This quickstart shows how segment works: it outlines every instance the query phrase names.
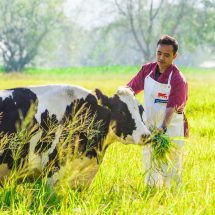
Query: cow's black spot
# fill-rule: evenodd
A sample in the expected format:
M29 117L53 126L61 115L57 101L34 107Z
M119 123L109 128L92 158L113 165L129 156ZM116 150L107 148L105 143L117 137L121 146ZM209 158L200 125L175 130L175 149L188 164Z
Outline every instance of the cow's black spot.
M17 126L20 127L21 125L20 113L22 115L21 117L25 118L31 105L34 104L36 105L36 101L37 97L36 96L31 90L23 88L17 88L15 89L11 89L9 90L13 90L12 96L7 97L3 101L1 97L0 100L0 113L2 114L1 118L0 129L1 132L9 134L15 133L17 130ZM37 120L33 119L31 120L35 121Z
M117 136L125 138L129 135L132 135L133 131L136 129L136 125L134 120L131 115L130 111L129 111L127 106L124 102L120 100L118 95L116 95L112 98L111 103L111 121L113 121L113 127Z
M13 148L19 150L19 157L16 161L16 165L19 166L22 159L26 157L29 151L29 143L19 143L19 135L16 136L13 134L20 130L22 123L22 119L26 117L31 106L32 105L36 105L37 98L35 94L31 90L23 88L17 88L15 89L11 89L8 91L12 91L12 95L4 99L0 98L0 111L1 115L0 124L0 131L4 135L9 135L8 141L13 141L17 142ZM14 163L13 154L10 148L10 142L3 147L3 152L0 158L0 163L7 163L10 170ZM36 120L33 116L35 115L32 114L33 119L29 119L29 123L25 125L29 127L23 128L30 131L32 127L36 122Z
M8 168L11 169L12 169L12 167L14 163L13 155L12 154L12 150L7 147L9 147L8 143L5 147L4 151L3 152L1 156L0 154L0 164L7 164Z
M55 172L60 169L58 154L58 152L56 148L55 148L51 154L49 154L49 162L47 164L47 168L49 168L51 164L52 169L51 167L51 169L48 173L48 177L51 177L54 173Z
M4 147L2 155L0 157L0 164L4 163L7 164L9 169L13 169L12 168L15 163L16 167L22 167L25 163L25 159L27 156L29 152L29 143L27 143L23 145L21 144L17 141L17 145L13 146L15 148L11 149L10 147L10 143L6 144ZM15 160L14 161L13 155L13 150L14 152L14 153L18 153Z
M40 128L42 129L42 133L41 140L36 146L35 149L35 153L40 153L48 150L52 146L52 142L54 141L56 135L55 134L58 124L58 119L57 121L56 115L52 114L50 117L48 110L46 109L41 115L41 119Z
M144 109L142 105L139 105L138 108L139 108L139 112L141 117L142 122L145 124L142 117L143 115Z
M75 114L76 113L82 109L81 115L83 115L87 113L89 118L94 120L93 122L95 127L91 128L89 128L95 130L95 134L93 136L89 137L87 131L82 131L75 134L79 136L79 146L78 150L80 154L81 154L85 153L87 157L91 158L97 156L97 152L98 150L102 150L102 143L108 132L110 121L110 110L106 108L99 105L95 96L91 94L90 94L85 98L87 99L79 99L75 101L74 101L69 105L67 107L64 115L63 122L68 121L72 121Z
M29 142L25 144L23 145L25 146L18 146L22 148L18 149L20 150L20 153L18 158L16 162L18 162L15 164L19 167L24 165L25 163L25 159L27 156L29 152L29 148L30 144Z

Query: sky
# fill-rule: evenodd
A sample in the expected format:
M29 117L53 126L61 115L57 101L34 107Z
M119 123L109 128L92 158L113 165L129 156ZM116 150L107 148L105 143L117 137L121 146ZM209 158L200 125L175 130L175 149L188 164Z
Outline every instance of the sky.
M104 25L110 22L115 18L114 9L114 1L116 0L66 0L65 10L66 14L77 22L83 27L90 29L91 27L95 27ZM153 2L154 6L159 5L159 4L161 0L153 0ZM148 4L150 4L150 1L148 1Z
M77 22L82 26L86 28L88 28L100 26L105 24L109 22L114 18L113 14L108 13L107 11L107 7L108 3L103 0L67 0L67 2L65 6L65 10L66 14Z

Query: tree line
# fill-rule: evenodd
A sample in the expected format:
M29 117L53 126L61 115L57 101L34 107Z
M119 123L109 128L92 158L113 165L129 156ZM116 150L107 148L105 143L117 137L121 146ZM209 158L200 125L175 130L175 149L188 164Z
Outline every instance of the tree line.
M213 53L215 52L215 0L174 0L176 1L164 0L157 1L149 0L109 0L109 13L114 13L114 18L111 22L97 28L89 29L79 26L77 22L66 17L64 10L65 1L61 0L0 0L0 54L3 61L3 68L5 72L17 71L21 71L28 66L38 65L46 57L51 61L50 56L57 50L59 54L56 57L61 64L67 66L67 62L71 61L71 64L91 65L93 61L103 65L113 62L113 58L118 58L119 64L125 64L129 61L134 63L141 60L148 61L153 59L157 39L163 34L168 34L176 37L179 41L181 50L189 50L193 51L197 48L206 47Z

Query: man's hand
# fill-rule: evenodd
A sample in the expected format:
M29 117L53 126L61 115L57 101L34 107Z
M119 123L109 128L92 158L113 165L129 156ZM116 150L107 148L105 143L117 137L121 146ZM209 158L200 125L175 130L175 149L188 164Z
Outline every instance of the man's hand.
M166 133L167 129L167 128L163 126L159 126L161 127L157 128L156 132L162 134Z
M162 125L158 128L157 127L158 133L166 133L168 125L170 124L171 120L175 110L175 108L169 107L168 109L167 107L164 118Z
M149 127L149 131L152 133L160 133L161 134L166 133L167 129L166 127L162 126L158 127L158 128L154 126L150 126L152 127Z

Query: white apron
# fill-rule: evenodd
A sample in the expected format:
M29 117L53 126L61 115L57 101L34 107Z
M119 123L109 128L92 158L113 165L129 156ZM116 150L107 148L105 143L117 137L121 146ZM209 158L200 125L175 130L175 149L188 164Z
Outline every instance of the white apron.
M162 165L161 169L157 170L154 166L155 161L152 157L152 149L150 144L143 147L143 161L145 176L145 183L150 186L158 185L160 187L164 185L170 187L174 180L177 186L181 183L182 173L183 148L184 142L182 138L184 137L184 129L183 114L174 113L170 123L167 129L167 135L178 140L174 140L178 147L176 152L171 157L172 161L172 165ZM146 117L146 121L148 126L152 126L161 127L165 114L167 103L171 88L170 82L173 72L170 73L167 84L160 83L156 81L150 77L152 70L149 75L145 78L144 85L144 104Z

